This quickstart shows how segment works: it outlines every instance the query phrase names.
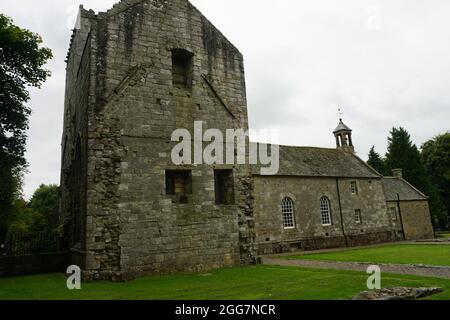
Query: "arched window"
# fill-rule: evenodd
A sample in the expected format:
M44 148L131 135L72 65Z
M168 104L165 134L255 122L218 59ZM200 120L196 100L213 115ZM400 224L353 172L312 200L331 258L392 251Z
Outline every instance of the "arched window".
M290 198L284 198L281 205L282 208L283 226L286 229L291 229L295 228L294 211L294 204L292 199Z
M327 196L323 196L320 200L320 208L322 225L327 226L332 225L331 213L330 208L330 201Z

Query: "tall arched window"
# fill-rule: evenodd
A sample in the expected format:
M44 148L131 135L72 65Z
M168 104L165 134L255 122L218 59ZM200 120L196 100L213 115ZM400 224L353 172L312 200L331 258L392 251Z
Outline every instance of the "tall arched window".
M320 208L322 225L327 226L332 225L332 221L330 207L330 201L327 196L323 196L320 200Z
M286 229L291 229L295 228L294 211L294 204L292 199L290 198L284 198L281 205L282 211L283 223L283 227Z

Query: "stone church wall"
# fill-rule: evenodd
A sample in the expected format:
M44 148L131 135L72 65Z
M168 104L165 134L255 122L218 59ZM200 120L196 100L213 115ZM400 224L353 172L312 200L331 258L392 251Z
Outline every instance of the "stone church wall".
M259 254L276 253L299 249L307 250L338 247L363 245L394 240L392 227L386 213L385 199L382 185L380 179L348 179L288 177L269 177L255 176L255 227L257 250ZM281 210L281 202L286 196L294 200L295 229L284 229ZM320 211L320 199L323 195L328 197L331 205L332 226L322 226ZM350 181L356 181L358 186L358 195L353 195L350 190ZM361 209L361 223L355 223L355 209ZM344 233L342 229L341 208L344 227Z
M429 239L434 238L434 234L429 208L428 202L424 200L420 201L400 201L400 207L404 231L406 240Z

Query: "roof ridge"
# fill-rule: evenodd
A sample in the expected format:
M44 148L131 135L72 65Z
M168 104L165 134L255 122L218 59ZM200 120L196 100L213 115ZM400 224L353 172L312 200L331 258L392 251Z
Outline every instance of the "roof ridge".
M416 197L420 197L420 199L427 199L430 198L406 180L402 178L390 176L384 177L383 175L382 179L386 182L389 181L393 181L388 183L391 185L391 183L399 183L403 185L403 188L408 188L408 192L412 192L416 195L414 196L414 200L420 200ZM403 199L406 200L412 200L410 199ZM398 190L394 192L398 192L400 190Z
M417 188L414 186L409 182L403 178L396 178L404 182L417 192L421 195L425 197L426 198L430 198L422 192Z
M262 144L273 145L286 148L302 148L317 149L324 150L337 151L341 151L337 149L329 147L330 148L325 147L309 146L301 146L282 144L277 144L261 142L256 142L252 141L249 143L258 144Z
M374 173L380 177L383 177L383 175L377 171L365 161L363 160L357 155L353 153L352 154L353 156L364 165L368 168Z
M293 148L305 148L314 149L326 150L335 151L341 151L335 148L320 147L312 146L301 146L283 145L279 145L280 147Z

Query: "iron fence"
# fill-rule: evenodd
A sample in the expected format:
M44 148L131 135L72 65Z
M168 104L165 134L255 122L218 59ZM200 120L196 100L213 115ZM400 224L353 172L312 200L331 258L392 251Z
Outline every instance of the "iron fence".
M6 256L17 256L33 254L57 252L66 249L65 241L55 233L48 233L44 232L34 233L22 233L14 232L7 235L6 241L1 250L1 255Z

